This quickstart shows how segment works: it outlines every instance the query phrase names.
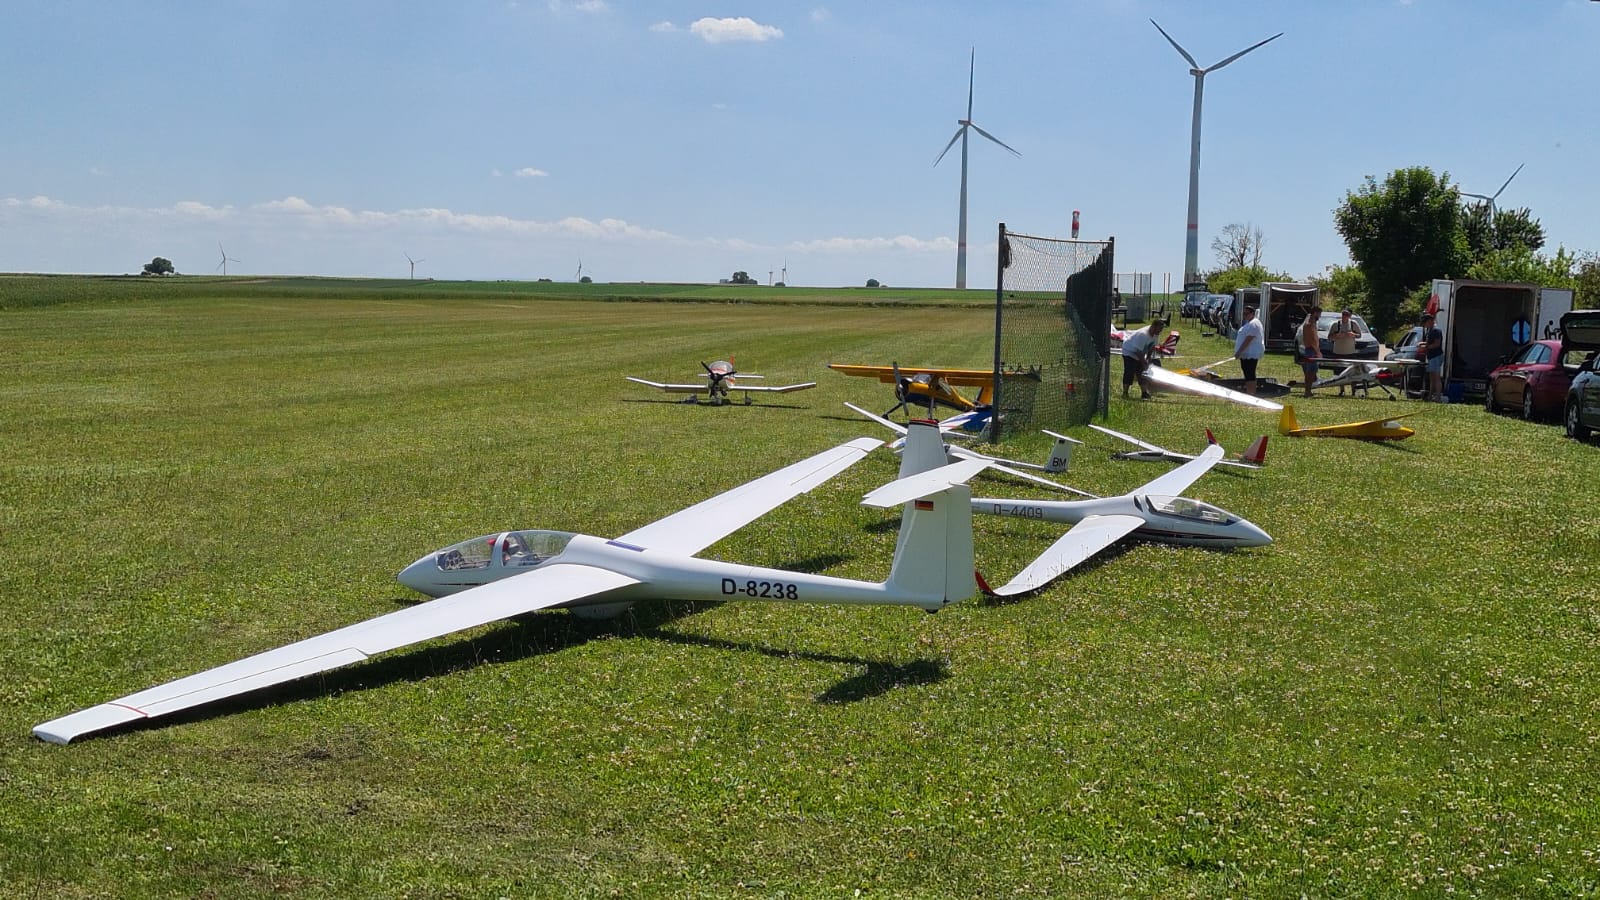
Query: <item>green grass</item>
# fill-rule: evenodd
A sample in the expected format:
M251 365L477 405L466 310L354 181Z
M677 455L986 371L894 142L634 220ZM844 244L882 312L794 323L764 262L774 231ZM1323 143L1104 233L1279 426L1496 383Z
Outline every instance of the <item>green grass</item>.
M7 675L0 742L0 879L17 895L816 896L1243 896L1447 894L1566 896L1599 892L1600 592L1594 576L1600 448L1476 408L1320 398L1296 404L1306 425L1411 411L1419 436L1396 446L1273 437L1263 472L1207 475L1190 493L1250 517L1277 538L1273 547L1228 554L1136 544L1117 548L1041 593L1012 603L963 602L940 613L752 604L651 604L612 624L549 614L483 627L155 727L55 748L27 733L45 719L413 602L392 575L424 551L513 525L617 534L869 429L839 403L887 408L886 387L825 371L825 362L984 363L990 318L981 305L884 309L845 296L814 304L586 302L512 286L279 279L260 281L58 279L32 289L61 299L0 315L0 552L0 663ZM890 564L894 518L855 503L895 470L885 453L712 547L708 556L880 579ZM1234 450L1275 424L1267 413L1196 401L1113 402L1111 424L1177 449L1197 450L1207 424ZM683 407L622 380L624 374L680 379L725 356L774 379L817 379L820 388L751 407ZM1008 578L1060 532L1041 523L978 519L978 563L991 580ZM1105 441L1085 431L1070 480L1102 494L1129 489L1165 467L1109 461ZM1185 328L1191 362L1224 357L1227 345ZM1002 450L1037 459L1047 441L1030 434ZM984 493L1025 497L1031 489L982 480ZM1268 357L1265 374L1292 377L1286 357Z

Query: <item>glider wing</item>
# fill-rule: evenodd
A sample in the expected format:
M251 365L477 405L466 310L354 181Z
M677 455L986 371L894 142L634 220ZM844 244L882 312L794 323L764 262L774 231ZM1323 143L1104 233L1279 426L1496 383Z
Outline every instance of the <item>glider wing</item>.
M661 552L691 556L791 499L816 487L853 465L883 442L872 438L858 438L744 484L621 536L616 540Z
M43 740L61 744L102 729L172 713L364 660L375 654L513 616L552 607L637 583L636 579L592 566L556 564L461 592L291 644L95 706L36 726L32 733Z
M1010 596L1035 590L1074 568L1146 523L1144 519L1133 515L1090 515L1077 523L1005 585L992 592L999 596Z

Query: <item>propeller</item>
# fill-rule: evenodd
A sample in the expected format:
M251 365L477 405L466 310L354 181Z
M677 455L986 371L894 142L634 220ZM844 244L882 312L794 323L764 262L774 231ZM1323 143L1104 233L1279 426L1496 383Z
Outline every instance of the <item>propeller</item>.
M892 367L894 379L894 390L897 403L883 414L884 419L890 417L895 411L906 408L909 396L910 379L904 378L900 373L897 362L893 362Z

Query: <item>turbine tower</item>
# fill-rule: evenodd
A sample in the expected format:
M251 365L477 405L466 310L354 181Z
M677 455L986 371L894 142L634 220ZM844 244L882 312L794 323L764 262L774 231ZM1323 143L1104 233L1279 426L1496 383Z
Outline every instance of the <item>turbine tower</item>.
M1188 217L1185 250L1185 264L1184 287L1185 292L1198 288L1198 195L1202 100L1204 79L1206 75L1227 65L1248 53L1282 36L1282 31L1206 68L1200 68L1192 56L1152 19L1152 23L1190 65L1190 71L1195 80L1192 125L1188 201Z
M961 170L959 202L958 246L956 289L965 289L966 285L968 137L969 128L1019 157L1020 153L972 122L973 90L973 76L975 69L975 48L972 48L969 60L969 91L966 117L958 120L958 129L934 163L935 168L953 145L959 140L961 144Z
M1466 192L1460 192L1462 196L1477 198L1486 202L1488 206L1490 222L1494 221L1497 211L1496 201L1500 195L1526 164L1520 165L1493 195L1485 195Z
M225 277L227 274L227 263L231 261L236 263L241 261L236 259L228 257L219 241L219 251L221 258L218 268Z
M415 264L427 261L424 259L412 259L408 253L402 252L405 256L410 264L410 277L413 281L415 277Z

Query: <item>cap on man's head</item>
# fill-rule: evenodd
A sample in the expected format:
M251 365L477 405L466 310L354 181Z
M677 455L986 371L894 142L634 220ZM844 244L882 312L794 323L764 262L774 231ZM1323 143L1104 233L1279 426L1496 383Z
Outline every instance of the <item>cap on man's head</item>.
M1167 324L1166 320L1160 318L1156 318L1151 322L1151 327L1156 328L1164 328Z
M1352 315L1352 308L1346 307L1341 310L1341 315Z

